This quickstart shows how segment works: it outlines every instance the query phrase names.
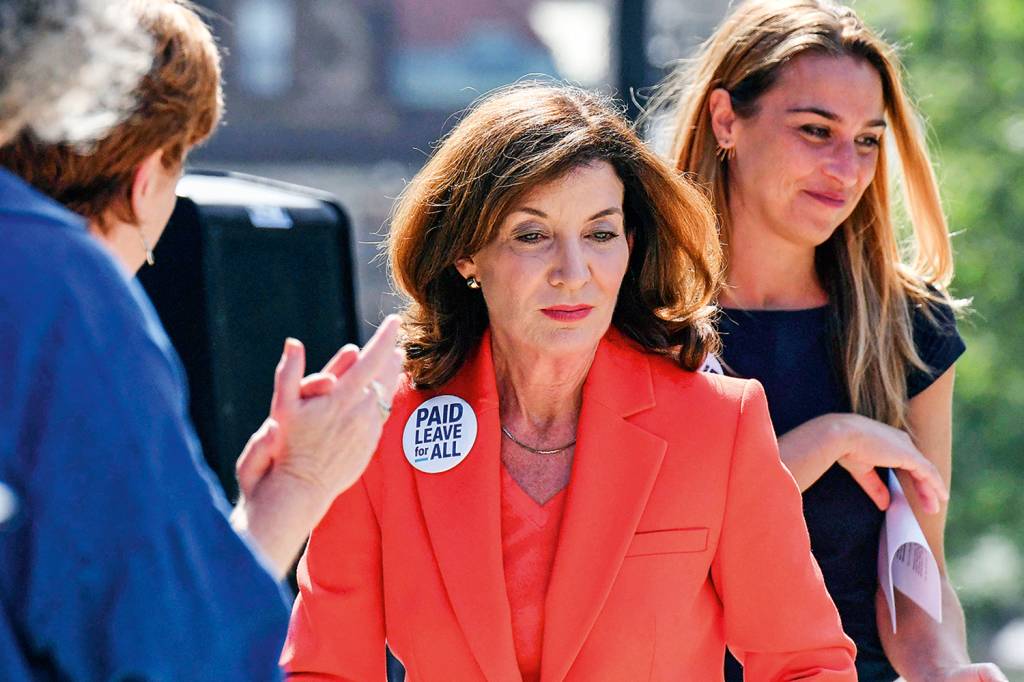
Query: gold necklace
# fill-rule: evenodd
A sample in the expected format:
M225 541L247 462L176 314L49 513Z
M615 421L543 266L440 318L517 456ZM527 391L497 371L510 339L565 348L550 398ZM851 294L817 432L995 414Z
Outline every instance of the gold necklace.
M503 434L520 447L535 454L544 455L551 455L564 451L576 444L575 438L566 445L552 449L541 449L532 447L524 443L518 439L503 425L501 425L501 430Z

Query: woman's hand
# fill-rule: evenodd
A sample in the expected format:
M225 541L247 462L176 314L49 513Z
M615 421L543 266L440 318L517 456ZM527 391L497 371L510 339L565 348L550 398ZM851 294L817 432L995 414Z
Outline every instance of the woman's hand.
M343 347L320 373L303 378L305 360L304 347L294 339L288 341L275 374L275 387L270 417L250 440L236 466L241 498L232 517L235 528L249 533L282 575L314 525L318 522L337 495L355 483L362 474L374 452L400 376L403 355L395 345L400 322L391 315L361 352L354 346Z
M275 459L280 457L284 450L284 445L279 424L273 417L268 417L257 431L251 436L236 463L236 475L241 495L243 499L252 493L256 485L269 471ZM303 378L300 384L300 398L307 399L327 395L333 390L337 380L359 358L359 348L353 344L345 344L321 371Z
M392 318L385 322L357 358L353 348L344 348L329 365L340 365L340 371L331 385L334 374L329 370L306 384L319 383L330 389L323 395L303 399L301 381L303 366L303 348L297 341L290 341L285 353L294 355L297 362L282 362L277 372L275 393L270 416L279 424L285 450L275 464L276 470L295 479L307 482L313 490L321 489L329 502L359 479L376 447L398 381L403 355L394 347L399 323Z
M968 664L954 669L942 671L929 678L927 682L1008 682L1007 678L997 666L991 663ZM903 677L897 682L905 682Z
M886 467L904 470L912 477L914 488L920 497L924 511L935 513L941 509L941 503L948 500L948 490L937 468L919 450L906 432L857 414L845 413L822 415L803 424L787 433L779 439L780 455L803 491L813 484L834 462L846 469L880 509L886 509L890 501L888 486L875 471L875 467Z
M880 509L887 509L890 499L888 484L879 477L874 467L885 467L904 470L912 477L914 486L922 503L923 510L929 513L936 513L940 511L942 503L949 500L948 490L937 467L923 455L906 432L861 415L849 414L842 416L846 424L845 432L846 437L836 462L848 471Z

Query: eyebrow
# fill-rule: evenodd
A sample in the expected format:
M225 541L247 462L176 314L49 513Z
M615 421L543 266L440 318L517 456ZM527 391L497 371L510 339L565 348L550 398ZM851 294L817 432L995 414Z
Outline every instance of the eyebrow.
M587 219L588 222L611 215L624 215L622 209L618 207L610 207L596 213ZM521 212L537 216L545 219L549 217L547 214L540 210L529 207L521 207L514 209L514 212Z
M835 113L818 107L800 107L787 109L787 113L810 113L815 114L829 120L838 122L842 122L842 117ZM867 127L886 127L886 122L882 119L874 119L867 122Z

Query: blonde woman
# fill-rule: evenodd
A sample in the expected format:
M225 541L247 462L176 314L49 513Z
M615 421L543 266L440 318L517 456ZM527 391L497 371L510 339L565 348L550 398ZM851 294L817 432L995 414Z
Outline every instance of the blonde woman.
M860 680L893 680L899 674L910 680L1003 680L994 665L971 665L967 654L962 609L945 575L943 540L951 467L951 403L955 361L964 349L953 318L958 304L946 291L954 273L950 243L931 164L892 49L864 26L851 9L820 0L775 0L741 3L662 96L674 106L673 157L679 170L694 175L711 190L720 218L720 235L728 258L721 325L725 371L761 381L765 385L783 459L804 492L804 509L815 554L848 633L857 642ZM888 468L896 471L934 553L942 575L943 619L938 623L898 593L896 634L878 588L876 561L879 533L890 497L886 481ZM911 249L902 252L892 212L888 169L898 169L912 229ZM741 679L734 662L726 677ZM886 156L895 153L899 162L890 166Z

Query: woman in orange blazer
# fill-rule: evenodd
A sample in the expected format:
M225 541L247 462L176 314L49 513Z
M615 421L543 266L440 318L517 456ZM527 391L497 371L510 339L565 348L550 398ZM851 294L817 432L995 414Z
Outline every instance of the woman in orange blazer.
M376 456L360 483L340 497L313 534L299 569L300 590L281 664L298 679L379 680L384 677L384 642L403 661L411 681L720 680L726 644L745 663L748 680L854 680L853 652L810 552L797 487L780 462L762 390L757 383L694 372L716 345L709 305L718 283L720 256L713 218L703 197L658 160L603 100L580 89L524 84L491 95L471 110L410 185L396 209L388 248L397 285L412 301L405 314L408 383L397 396Z

